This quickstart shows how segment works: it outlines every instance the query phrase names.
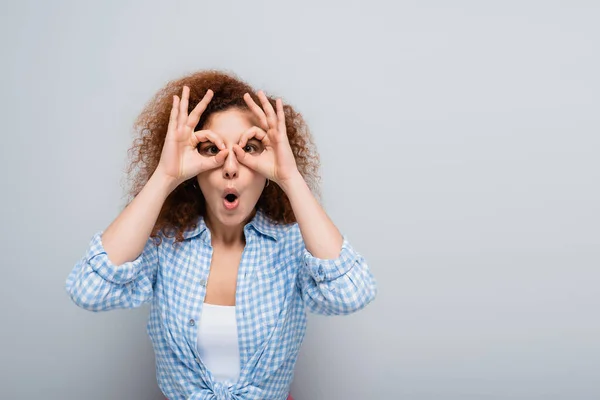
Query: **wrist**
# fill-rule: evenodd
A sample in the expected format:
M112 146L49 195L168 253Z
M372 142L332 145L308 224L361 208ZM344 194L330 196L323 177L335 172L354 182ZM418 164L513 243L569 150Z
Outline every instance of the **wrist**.
M302 176L298 171L289 178L285 180L278 182L278 184L285 193L289 195L289 193L294 190L293 189L307 184Z
M163 174L158 170L156 170L149 179L148 183L155 187L158 190L166 197L180 184L176 179L170 176Z

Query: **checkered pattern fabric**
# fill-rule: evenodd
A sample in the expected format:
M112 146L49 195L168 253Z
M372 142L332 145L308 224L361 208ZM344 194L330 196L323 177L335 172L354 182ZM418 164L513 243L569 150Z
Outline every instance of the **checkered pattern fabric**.
M157 379L160 388L170 400L200 400L287 399L300 346L305 336L307 311L325 315L341 315L353 313L364 307L376 297L377 284L364 258L353 249L345 235L339 258L326 260L314 257L306 248L298 224L276 224L259 210L254 217L244 228L246 243L238 270L236 294L236 311L240 356L240 376L237 382L217 381L203 363L197 349L198 324L204 303L212 253L210 232L201 216L194 228L184 231L184 241L179 243L161 234L162 242L158 246L151 237L138 259L116 266L110 262L101 242L102 231L94 234L84 257L75 264L66 281L66 291L75 304L87 310L98 312L121 308L134 308L148 302L151 309L146 329L155 351Z

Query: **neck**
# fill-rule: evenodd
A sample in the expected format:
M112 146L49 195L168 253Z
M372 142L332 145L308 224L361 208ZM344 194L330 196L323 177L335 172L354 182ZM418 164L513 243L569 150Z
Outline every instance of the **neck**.
M205 222L211 234L211 242L212 246L233 247L241 246L245 245L244 227L253 217L256 211L252 212L249 217L244 220L241 224L234 226L228 226L223 224L216 218L214 218L211 212L207 210L205 217Z

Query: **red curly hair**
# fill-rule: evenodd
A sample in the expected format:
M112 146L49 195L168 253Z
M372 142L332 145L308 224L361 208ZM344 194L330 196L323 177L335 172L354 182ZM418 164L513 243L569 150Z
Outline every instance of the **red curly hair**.
M232 73L216 70L203 70L169 82L148 102L134 123L135 138L132 146L128 151L130 161L127 168L129 184L129 203L138 195L158 166L167 131L173 96L180 95L183 85L190 87L188 111L190 113L210 88L215 94L202 116L195 130L202 130L209 117L214 113L234 108L246 111L250 111L242 96L248 92L256 103L261 104L255 89ZM156 238L159 232L173 231L177 242L183 241L183 232L188 229L193 229L199 216L205 216L206 206L204 197L199 187L193 184L197 177L193 177L179 185L166 199L150 236ZM312 136L300 113L296 112L290 105L283 104L287 134L299 171L314 194L320 198L319 179L320 160ZM255 208L262 211L275 222L287 224L296 221L289 199L280 187L274 183L264 188ZM275 99L266 94L271 105L276 108Z

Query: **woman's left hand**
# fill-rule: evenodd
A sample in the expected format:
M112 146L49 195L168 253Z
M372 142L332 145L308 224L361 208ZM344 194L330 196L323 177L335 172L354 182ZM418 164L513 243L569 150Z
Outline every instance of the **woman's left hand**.
M257 118L261 127L254 126L243 133L238 144L233 146L233 150L239 162L256 171L281 186L299 175L294 156L287 136L283 106L281 99L276 100L277 113L273 108L264 93L259 90L258 95L262 105L261 109L247 92L243 98ZM245 152L243 149L252 138L262 142L263 152Z

